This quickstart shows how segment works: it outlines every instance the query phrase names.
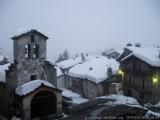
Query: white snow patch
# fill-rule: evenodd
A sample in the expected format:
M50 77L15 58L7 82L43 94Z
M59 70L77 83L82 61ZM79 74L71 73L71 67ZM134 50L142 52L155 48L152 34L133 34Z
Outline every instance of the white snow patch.
M14 116L10 119L13 120L21 120L21 119Z
M98 97L101 98L113 99L117 101L113 102L114 105L125 105L129 106L134 107L145 109L148 109L140 105L136 99L131 97L129 97L122 95L111 95L107 96Z
M81 64L79 64L73 67L69 70L68 75L74 77L81 78L85 79L86 78L89 80L94 81L92 82L98 83L103 81L107 79L108 77L107 73L107 69L111 66L113 75L116 74L119 68L119 63L114 59L109 59L103 56L98 56L100 57L95 58L97 57L91 59L88 61Z
M155 105L153 106L157 107L160 107L160 101Z
M31 81L26 83L22 85L17 87L15 90L16 94L17 94L21 96L26 95L31 92L33 91L40 86L43 85L50 87L55 88L52 84L44 80L33 80L35 81Z
M65 98L70 98L71 99L73 104L79 104L85 102L89 101L87 100L89 99L82 98L80 94L78 94L66 89L62 89L62 96L67 97Z
M10 63L7 64L1 65L0 66L0 82L5 83L6 81L6 72L4 71L8 70L8 69L10 65Z
M160 118L160 113L151 111L152 110L148 110L146 114L145 113L145 117L149 117L149 115L152 115L157 117L157 119Z

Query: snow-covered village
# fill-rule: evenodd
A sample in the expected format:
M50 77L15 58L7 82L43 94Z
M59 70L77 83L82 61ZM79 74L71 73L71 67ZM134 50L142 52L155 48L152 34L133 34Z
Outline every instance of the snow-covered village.
M0 24L1 28L0 33L0 120L118 120L129 119L133 120L160 119L160 41L160 1L158 0L83 0L27 0L17 0L13 1L5 0L0 0Z

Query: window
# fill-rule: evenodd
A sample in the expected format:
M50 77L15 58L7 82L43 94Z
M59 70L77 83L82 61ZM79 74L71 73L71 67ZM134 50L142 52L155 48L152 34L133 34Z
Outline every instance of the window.
M31 35L31 42L32 44L35 40L34 35Z
M26 44L25 47L25 58L30 58L31 54L31 45L30 44Z
M39 56L39 45L35 45L33 46L34 50L33 58L38 58Z
M31 80L36 80L37 79L37 75L31 75Z

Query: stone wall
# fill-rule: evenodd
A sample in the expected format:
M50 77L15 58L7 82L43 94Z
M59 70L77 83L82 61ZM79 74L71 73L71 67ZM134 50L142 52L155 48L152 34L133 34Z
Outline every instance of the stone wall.
M36 75L37 77L37 79L46 80L53 84L55 87L56 85L56 70L54 66L55 65L50 64L47 62L45 62L37 60L26 60L24 61L23 61L17 64L12 64L8 71L6 73L6 81L8 89L11 90L15 89L16 87L25 83L31 81L31 77L32 75Z
M13 101L13 100L9 93L5 87L5 85L0 83L0 115L2 115L7 118L9 119L12 115L11 111L10 107L11 109L11 104Z

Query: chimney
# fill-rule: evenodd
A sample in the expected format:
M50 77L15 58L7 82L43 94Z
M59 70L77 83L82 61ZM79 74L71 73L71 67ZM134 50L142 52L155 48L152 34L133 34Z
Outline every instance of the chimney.
M127 47L134 46L130 43L127 43Z
M110 66L107 70L107 74L109 78L110 77L113 75L112 68Z
M139 43L135 43L135 47L140 47L142 45Z

